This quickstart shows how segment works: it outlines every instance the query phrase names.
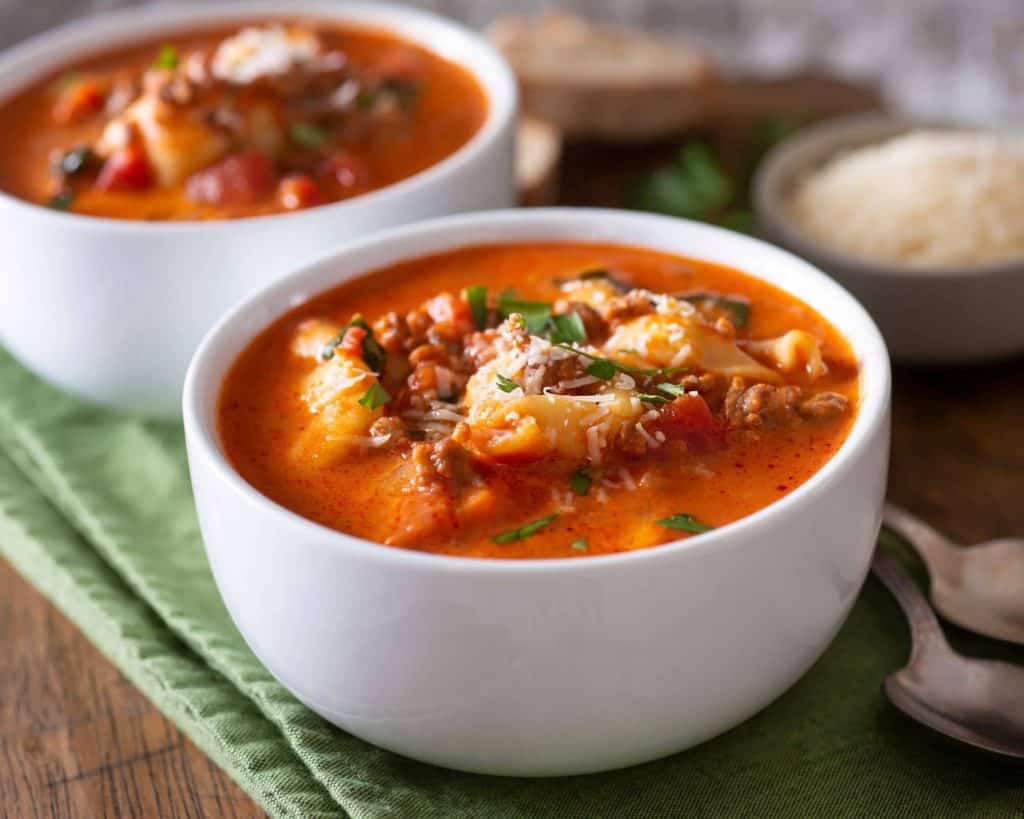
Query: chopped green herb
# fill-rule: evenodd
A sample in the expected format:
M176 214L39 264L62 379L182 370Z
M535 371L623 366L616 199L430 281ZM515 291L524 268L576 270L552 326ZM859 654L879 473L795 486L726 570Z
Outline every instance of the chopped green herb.
M688 532L698 534L710 531L713 527L703 524L691 515L680 513L667 518L656 520L656 524L669 528Z
M615 375L618 369L613 361L605 359L596 359L586 368L586 372L590 375L603 380L611 380Z
M179 54L177 48L171 44L166 44L161 47L153 66L159 69L170 71L176 70L179 64Z
M503 544L525 539L531 536L554 521L560 515L553 513L516 529L504 532L492 538L492 542L499 544Z
M694 142L683 146L674 164L656 170L634 190L631 203L635 208L687 218L713 222L734 197L733 184L706 143Z
M586 371L591 375L604 380L610 380L617 371L632 375L650 376L655 375L670 375L688 370L688 367L655 368L646 369L636 368L611 359L605 359L568 344L558 343L553 345L568 350L591 360L592 364L588 366Z
M295 123L290 127L289 132L290 139L298 145L305 147L315 148L323 146L330 138L330 133L326 130L317 126L306 123Z
M486 299L487 291L485 287L481 286L472 286L465 289L465 296L469 306L475 325L479 331L486 328L487 324L487 306Z
M662 396L646 393L638 393L638 397L642 402L656 406L666 403L668 399Z
M552 343L586 342L587 338L586 329L578 313L572 312L567 314L551 316L552 330L550 336Z
M585 538L581 538L576 540L571 543L570 548L576 551L587 551L588 547L588 543Z
M586 496L592 484L592 478L588 467L582 467L575 472L569 479L569 484L572 491L579 496Z
M634 348L618 348L620 353L633 355L640 356L640 352Z
M359 400L358 403L363 406L372 411L392 400L392 397L385 388L375 381Z
M68 210L73 203L75 196L74 190L68 188L63 189L48 200L47 206L57 210Z
M540 302L517 299L511 292L507 291L500 295L498 306L499 313L504 319L517 312L523 317L528 332L535 335L540 335L547 328L551 313L551 304L547 302Z
M372 329L366 322L361 314L356 314L331 341L327 343L321 352L320 357L323 362L329 360L334 357L336 347L342 343L348 330L353 327L358 327L366 331L361 348L362 356L367 365L375 372L383 374L386 364L386 351L375 339Z
M499 373L496 377L498 386L503 392L510 393L520 388L520 385L515 381Z
M742 328L746 326L749 320L750 310L749 302L742 298L721 296L717 294L704 292L682 294L677 297L692 304L697 307L725 313L735 327Z
M662 382L657 385L657 389L658 389L665 393L676 397L680 397L686 394L686 389L678 384L667 382Z
M72 176L78 174L92 163L95 157L90 147L83 145L72 149L62 154L56 164L55 173L61 176Z

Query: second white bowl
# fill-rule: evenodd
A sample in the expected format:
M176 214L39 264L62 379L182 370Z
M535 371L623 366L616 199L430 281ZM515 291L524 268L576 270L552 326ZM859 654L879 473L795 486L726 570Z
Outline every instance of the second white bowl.
M0 340L21 362L56 385L90 400L158 416L178 416L185 368L201 337L219 315L246 295L342 242L384 228L439 215L514 205L513 137L517 95L514 79L503 58L479 36L454 22L414 9L384 4L306 0L289 4L260 2L151 7L111 13L70 25L25 43L0 59L0 100L74 58L169 31L240 22L263 15L310 16L386 29L464 66L480 83L488 99L488 115L479 132L453 155L411 178L353 199L292 214L203 223L148 223L96 218L58 212L0 194Z

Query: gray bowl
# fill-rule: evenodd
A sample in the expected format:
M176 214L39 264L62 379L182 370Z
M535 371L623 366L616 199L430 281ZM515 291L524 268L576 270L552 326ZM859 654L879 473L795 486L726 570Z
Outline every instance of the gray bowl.
M758 231L766 238L797 253L839 281L865 305L882 330L893 359L903 363L952 364L999 358L1024 351L1024 259L981 266L927 269L863 260L813 241L789 215L787 203L796 182L839 153L878 142L918 128L954 129L959 126L912 121L873 114L841 118L801 130L772 150L761 163L754 181L753 200Z

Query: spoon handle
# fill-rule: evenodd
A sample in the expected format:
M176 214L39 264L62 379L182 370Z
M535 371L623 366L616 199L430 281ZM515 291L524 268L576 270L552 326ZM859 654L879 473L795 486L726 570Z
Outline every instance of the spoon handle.
M883 551L882 547L876 547L871 567L873 571L895 597L903 610L908 620L912 639L911 662L920 654L931 648L949 649L939 623L932 609L915 583L896 560Z
M894 530L909 542L925 562L933 576L938 572L945 574L955 573L963 553L962 548L937 530L900 507L886 502L883 513L883 519L886 526Z

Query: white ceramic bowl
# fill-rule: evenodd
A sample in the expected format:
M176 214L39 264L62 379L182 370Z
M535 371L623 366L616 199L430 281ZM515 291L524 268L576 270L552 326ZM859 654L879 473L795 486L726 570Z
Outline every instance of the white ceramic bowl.
M383 189L342 202L290 214L214 222L154 223L94 218L54 211L0 193L0 339L21 362L58 386L92 400L150 414L176 417L187 364L205 330L230 306L282 274L323 254L335 245L380 229L433 216L514 205L513 136L517 94L513 75L502 57L478 35L455 23L425 12L386 4L303 0L289 3L222 3L182 6L152 6L108 14L64 27L25 43L0 59L0 100L75 58L177 29L236 22L259 16L304 15L388 29L465 67L477 78L489 99L489 113L480 131L456 153L421 173Z
M617 768L673 753L721 733L762 709L801 676L829 644L851 607L865 577L880 519L888 458L890 377L886 348L874 324L859 304L830 279L786 251L724 229L653 215L598 210L538 209L451 217L394 230L354 245L269 287L230 313L206 336L190 368L185 388L184 416L193 486L209 560L226 605L250 647L278 679L314 710L353 734L395 752L455 769L505 775L563 775ZM862 403L851 433L835 457L802 487L752 516L697 538L630 553L577 559L493 560L439 556L376 545L309 522L265 498L235 472L223 454L216 430L216 403L226 371L252 338L286 310L346 280L401 260L468 245L535 240L613 241L730 264L793 292L833 321L855 350L862 372Z
M904 120L873 114L836 119L801 130L775 148L761 163L754 184L754 202L759 232L825 270L858 297L879 324L895 361L917 364L954 364L1003 357L1024 351L1024 323L1021 319L1021 305L1024 301L1024 260L973 267L926 269L866 261L821 244L808 237L789 216L787 203L795 182L839 153L877 143L917 128L953 129L959 126Z

